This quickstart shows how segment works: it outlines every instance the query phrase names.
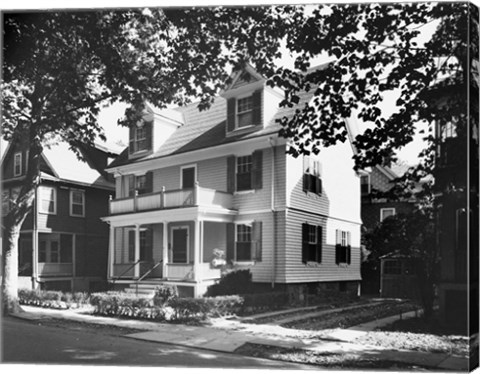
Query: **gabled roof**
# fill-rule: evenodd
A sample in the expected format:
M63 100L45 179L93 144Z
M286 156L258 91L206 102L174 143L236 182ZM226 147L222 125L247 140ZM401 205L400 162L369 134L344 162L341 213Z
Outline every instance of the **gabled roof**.
M184 125L180 127L157 149L150 155L130 161L128 158L128 148L124 150L120 156L108 166L110 168L120 166L129 163L134 163L156 158L171 156L205 148L231 143L241 140L248 139L271 134L277 134L281 127L275 120L285 117L293 117L297 109L302 107L313 98L314 89L309 92L301 92L297 95L301 98L296 106L279 108L271 120L262 128L255 131L238 135L226 134L226 125L227 113L226 100L220 96L215 97L215 101L208 110L199 111L197 107L199 102L192 103L184 107L179 107L172 109L182 114ZM319 70L325 68L328 64L322 64L317 67ZM311 72L314 68L308 70Z
M64 142L59 143L48 147L44 147L43 156L46 162L50 168L53 175L57 180L74 183L78 183L82 185L110 189L114 187L114 184L106 179L100 172L93 168L86 162L78 159L75 153L70 149L68 144Z

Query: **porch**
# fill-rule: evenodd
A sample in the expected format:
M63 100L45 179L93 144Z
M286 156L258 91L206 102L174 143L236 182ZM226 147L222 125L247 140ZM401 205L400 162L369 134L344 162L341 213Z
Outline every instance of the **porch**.
M126 214L131 213L186 207L202 206L207 207L214 207L226 209L232 209L233 203L233 198L232 194L226 192L200 187L197 182L193 188L187 189L172 190L166 191L164 188L159 192L138 195L137 193L132 197L122 198L110 200L109 207L109 211L110 215Z
M113 284L129 286L143 283L156 284L167 283L181 285L193 288L193 296L199 296L205 291L207 286L214 283L221 275L221 269L212 265L212 260L216 257L215 253L220 251L226 254L227 240L227 222L219 222L196 219L192 220L130 225L126 226L111 226L111 233L108 280Z

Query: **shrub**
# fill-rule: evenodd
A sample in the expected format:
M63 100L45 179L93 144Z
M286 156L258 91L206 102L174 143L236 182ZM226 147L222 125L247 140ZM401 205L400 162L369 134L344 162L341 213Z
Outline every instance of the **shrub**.
M253 291L253 285L251 272L248 268L243 270L235 270L224 273L222 277L218 283L208 287L206 295L209 297L225 295L248 294Z
M77 307L87 304L89 296L84 293L64 293L59 291L58 291L19 289L18 294L20 304L27 305L31 305L59 309L65 309Z
M215 317L234 314L240 310L243 303L243 298L239 296L222 296L224 297L188 298L177 298L173 299L169 302L169 306L173 309L173 319L176 321L189 321L193 320L197 321L204 320L210 316Z
M142 309L154 307L151 298L139 297L137 295L121 292L107 292L105 293L96 293L91 295L90 299L90 303L94 308L94 313L97 314L112 316L120 316L139 317L140 314L145 313Z
M161 285L157 287L156 286L155 293L153 299L153 304L156 306L162 306L168 304L169 301L173 299L178 297L178 290L176 286L174 285Z

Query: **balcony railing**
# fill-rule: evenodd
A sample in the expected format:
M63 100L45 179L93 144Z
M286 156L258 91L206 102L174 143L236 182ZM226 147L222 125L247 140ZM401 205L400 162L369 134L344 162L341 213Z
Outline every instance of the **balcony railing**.
M146 211L196 206L217 207L227 209L232 209L232 194L225 192L201 187L197 185L192 189L186 189L166 191L163 189L159 192L140 195L136 194L132 197L115 199L110 201L109 207L111 215L140 212Z

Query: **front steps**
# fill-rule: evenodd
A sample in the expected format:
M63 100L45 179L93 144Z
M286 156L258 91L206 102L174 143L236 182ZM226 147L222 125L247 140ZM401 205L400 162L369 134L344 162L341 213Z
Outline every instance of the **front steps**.
M162 284L166 282L161 279L150 279L148 280L143 280L138 283L134 282L130 283L128 288L126 288L124 292L136 294L139 296L147 297L151 297L155 294L155 289Z

